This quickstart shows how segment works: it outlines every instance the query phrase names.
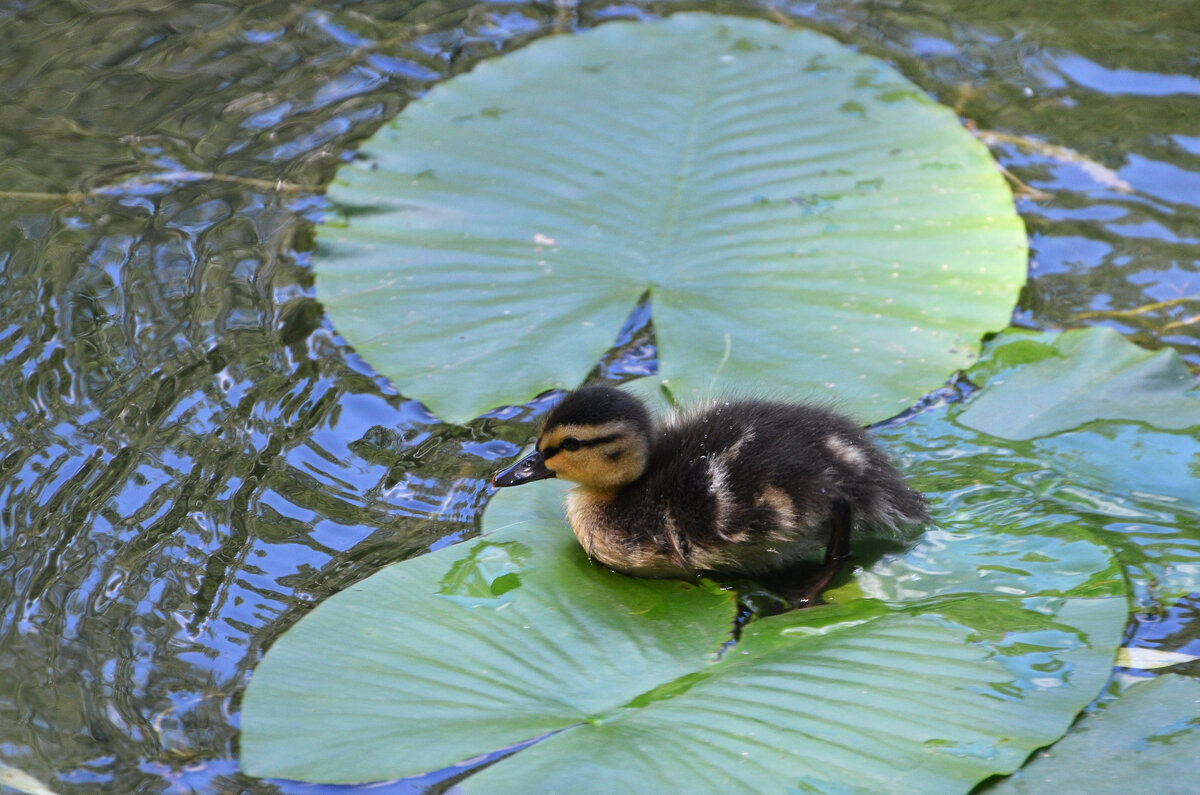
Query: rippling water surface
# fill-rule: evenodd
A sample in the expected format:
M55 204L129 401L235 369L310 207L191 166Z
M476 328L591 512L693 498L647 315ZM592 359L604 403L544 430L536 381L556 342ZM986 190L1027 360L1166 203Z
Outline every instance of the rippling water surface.
M323 318L308 265L323 186L365 137L436 82L543 35L692 7L799 21L891 61L983 132L1001 163L1032 190L1018 203L1032 236L1031 278L1013 318L1018 325L1048 329L1106 322L1147 346L1171 345L1200 368L1200 6L1194 3L1014 2L603 3L335 2L45 2L0 5L0 505L0 759L63 792L277 791L277 786L240 776L235 761L238 697L264 647L315 602L387 564L471 535L488 493L487 476L527 440L541 403L495 413L464 428L442 426L418 404L397 394L345 349ZM654 362L644 317L635 315L608 368L642 372ZM1195 611L1179 607L1171 630L1197 635Z

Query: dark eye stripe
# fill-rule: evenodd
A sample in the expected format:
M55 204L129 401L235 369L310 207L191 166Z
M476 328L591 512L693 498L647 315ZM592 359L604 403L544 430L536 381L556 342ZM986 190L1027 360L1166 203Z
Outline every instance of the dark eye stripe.
M621 434L611 434L609 435L586 440L579 440L579 449L596 446L617 440ZM548 459L556 455L562 451L562 444L545 448L541 452L544 460Z

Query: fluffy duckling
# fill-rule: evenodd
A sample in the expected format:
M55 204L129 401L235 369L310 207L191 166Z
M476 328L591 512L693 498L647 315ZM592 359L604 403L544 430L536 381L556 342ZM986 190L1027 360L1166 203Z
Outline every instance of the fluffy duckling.
M607 386L586 386L568 394L549 414L538 437L535 452L492 478L498 488L555 476L578 484L566 501L569 524L588 555L616 570L639 577L693 578L701 574L764 576L825 552L825 566L816 580L793 602L812 602L847 554L851 531L891 530L928 521L924 498L906 485L903 478L861 428L847 418L818 406L759 400L719 401L676 414L656 426L642 402L630 393Z

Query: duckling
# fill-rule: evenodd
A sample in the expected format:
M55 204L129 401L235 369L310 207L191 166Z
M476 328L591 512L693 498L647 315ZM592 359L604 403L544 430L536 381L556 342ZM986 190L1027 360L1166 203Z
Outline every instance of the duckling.
M820 406L752 399L717 401L679 413L656 425L644 404L630 393L609 386L587 386L569 393L547 416L532 454L494 476L493 486L507 487L554 476L577 484L567 498L567 519L587 555L618 571L638 577L691 579L701 575L767 577L825 553L819 576L791 600L798 606L814 601L848 553L851 531L891 530L928 521L924 498L912 489L865 432L850 419Z

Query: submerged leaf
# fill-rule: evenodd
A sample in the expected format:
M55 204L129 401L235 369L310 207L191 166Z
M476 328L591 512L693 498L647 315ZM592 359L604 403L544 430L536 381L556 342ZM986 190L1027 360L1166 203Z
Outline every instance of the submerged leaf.
M1114 422L1092 424L1085 430L1062 433L1033 442L1034 454L1059 473L1060 486L1048 495L1067 512L1083 518L1096 536L1115 550L1128 578L1137 586L1139 599L1163 604L1200 589L1200 438L1192 431L1164 432L1136 422Z
M1115 550L1127 577L1137 586L1139 599L1163 603L1200 589L1200 435L1200 393L1178 354L1169 349L1151 352L1134 345L1109 328L1099 327L1057 334L1008 331L996 339L969 375L984 387L952 415L958 423L989 433L993 438L979 438L942 427L940 439L925 442L932 448L955 449L958 456L972 448L993 450L994 472L1038 472L1020 478L1036 488L1037 498L1055 503L1064 514ZM1016 443L1001 445L1002 437Z
M317 290L335 327L371 365L448 421L461 422L498 405L520 403L548 388L575 386L606 350L642 292L650 290L662 377L686 403L714 384L835 397L863 421L891 416L972 360L980 334L1006 325L1026 269L1025 235L1009 192L985 148L963 129L953 114L885 64L816 33L742 18L680 13L655 23L610 23L586 33L541 40L435 87L374 136L338 175L328 194L340 215L318 229Z
M1197 760L1200 756L1200 681L1168 674L1149 682L1136 684L1123 693L1119 700L1081 719L1076 731L1042 754L1022 771L988 791L997 794L1021 793L1057 795L1064 792L1129 793L1145 791L1150 781L1154 792L1187 794L1195 791Z

